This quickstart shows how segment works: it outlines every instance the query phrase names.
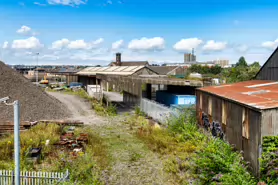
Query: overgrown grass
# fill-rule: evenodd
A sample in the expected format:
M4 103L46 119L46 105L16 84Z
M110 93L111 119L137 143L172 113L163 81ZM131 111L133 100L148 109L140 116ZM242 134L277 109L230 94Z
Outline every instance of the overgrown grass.
M231 146L220 139L214 138L203 129L199 129L196 123L195 116L190 112L185 112L182 116L170 118L168 128L155 129L148 126L142 127L137 131L137 136L141 139L155 152L159 153L163 157L168 158L164 161L165 170L172 174L176 181L182 184L187 183L189 179L194 179L195 184L239 184L252 185L256 184L255 178L249 173L240 153L234 152Z
M105 168L109 164L109 159L107 155L106 147L99 136L90 129L86 127L77 127L75 131L75 135L82 133L87 133L89 140L88 144L84 146L85 150L84 155L79 155L76 159L67 151L65 151L53 144L59 141L60 134L63 132L59 125L53 124L40 124L21 134L21 170L47 171L47 172L51 171L55 172L60 171L62 172L68 169L70 173L70 182L78 184L101 184L99 180L99 174L100 170ZM10 135L0 140L0 169L13 169L13 135ZM42 158L40 161L35 163L29 160L27 156L29 149L33 147L42 147ZM46 140L50 140L49 145L45 146Z

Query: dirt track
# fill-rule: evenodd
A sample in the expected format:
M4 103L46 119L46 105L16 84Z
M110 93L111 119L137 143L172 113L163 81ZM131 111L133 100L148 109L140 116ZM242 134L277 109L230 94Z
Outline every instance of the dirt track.
M98 133L103 140L108 149L108 154L111 158L111 164L102 173L101 178L104 183L108 185L162 185L160 184L169 185L174 183L169 182L169 175L163 171L163 163L156 154L149 150L147 146L130 131L129 125L123 123L123 120L127 118L123 114L112 118L108 118L97 116L91 108L89 103L78 97L61 93L47 92L56 98L68 107L72 114L71 119L83 121L86 125L92 125L92 129Z
M85 122L83 123L90 125L103 124L107 123L107 120L104 118L97 115L95 113L91 108L90 103L76 96L64 94L65 93L55 92L46 92L57 99L65 105L69 109L71 116L67 119L78 120Z

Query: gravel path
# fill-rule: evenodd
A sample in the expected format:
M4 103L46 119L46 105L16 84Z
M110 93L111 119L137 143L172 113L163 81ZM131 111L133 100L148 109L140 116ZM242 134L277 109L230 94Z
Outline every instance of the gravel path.
M107 119L106 121L104 118L97 115L95 113L91 108L91 107L88 101L86 101L76 96L66 94L59 92L46 92L50 95L54 97L64 104L69 110L71 114L69 118L67 119L73 120L77 120L82 121L87 125L95 125L99 124L102 125L107 123Z
M110 159L111 157L111 166L107 167L107 169L102 172L102 180L105 184L110 185L169 185L174 183L167 182L169 178L168 174L163 171L163 163L156 154L149 150L147 146L134 135L127 124L123 123L125 118L123 115L107 119L96 115L93 110L90 109L90 105L85 101L75 96L74 96L61 93L47 92L65 104L72 113L71 119L84 121L85 124L92 125L94 130L102 137L104 142L108 148Z

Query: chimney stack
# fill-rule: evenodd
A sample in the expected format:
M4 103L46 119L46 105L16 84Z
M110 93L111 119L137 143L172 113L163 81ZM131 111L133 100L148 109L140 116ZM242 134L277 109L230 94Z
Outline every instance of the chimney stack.
M117 66L121 66L121 53L116 53L116 64Z

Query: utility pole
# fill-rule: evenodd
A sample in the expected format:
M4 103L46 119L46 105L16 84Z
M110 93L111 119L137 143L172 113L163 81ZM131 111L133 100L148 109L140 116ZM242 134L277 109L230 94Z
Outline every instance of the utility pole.
M37 62L36 73L36 84L38 87L38 59L39 53L36 53L37 57L36 58Z
M7 103L7 100L9 100L9 97L5 97L0 99L0 103L4 102L3 103L9 106L9 105L13 105L14 109L14 153L15 173L14 184L16 185L20 185L20 129L19 131L20 125L20 107L19 102L20 101L16 100L12 103Z

